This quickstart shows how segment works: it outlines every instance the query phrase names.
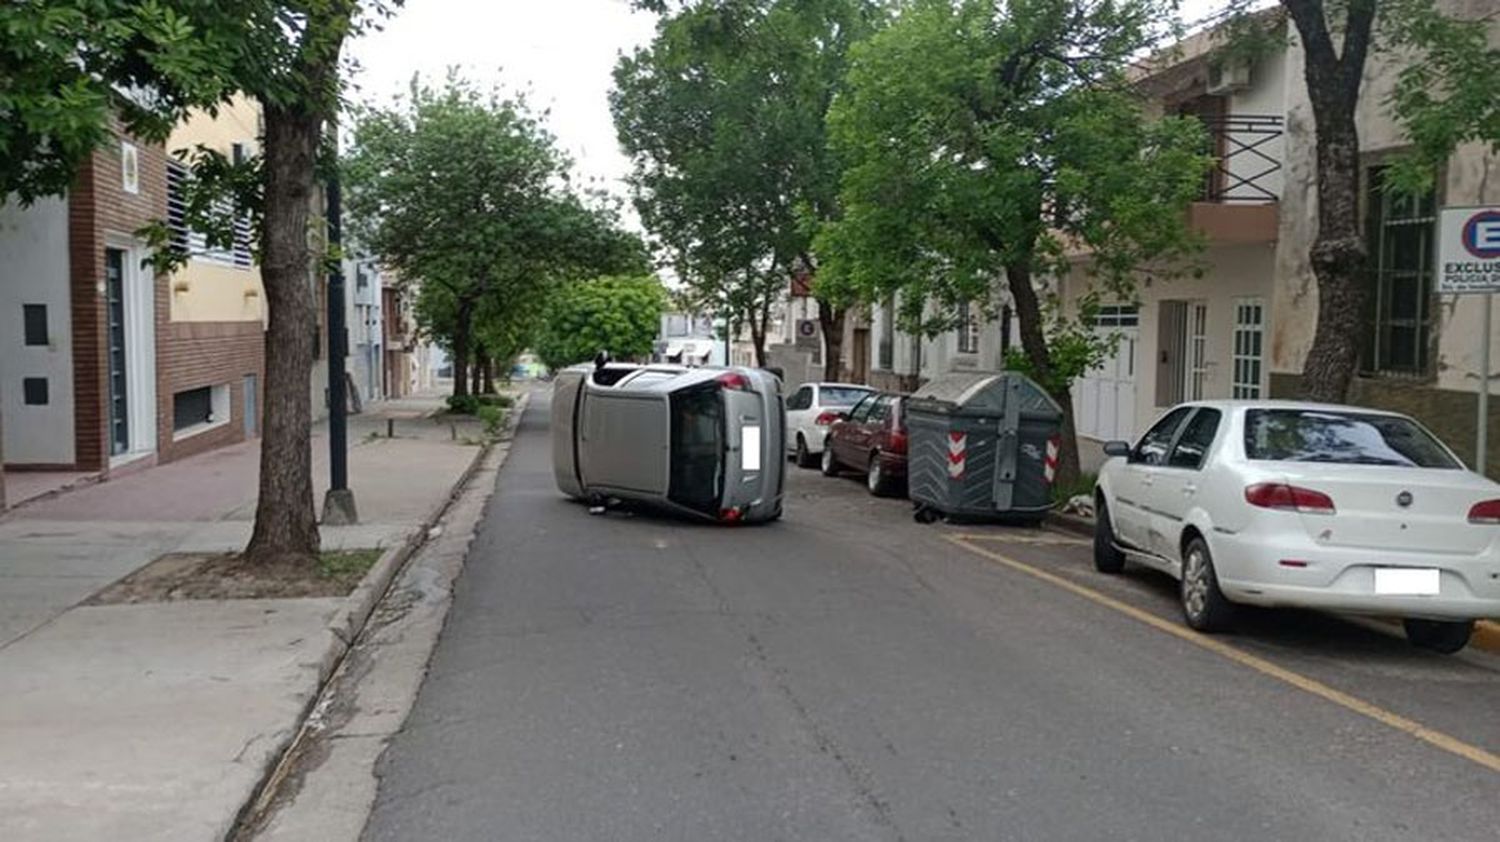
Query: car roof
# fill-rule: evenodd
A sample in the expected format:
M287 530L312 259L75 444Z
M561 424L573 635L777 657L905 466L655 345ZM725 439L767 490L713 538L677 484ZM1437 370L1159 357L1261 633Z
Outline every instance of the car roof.
M815 381L802 384L824 388L838 388L869 391L877 391L872 387L867 385L829 381Z
M1228 411L1247 409L1283 409L1330 412L1353 412L1401 417L1407 417L1403 414L1388 410L1354 405L1274 399L1210 399L1184 402L1175 406L1181 406L1215 408Z

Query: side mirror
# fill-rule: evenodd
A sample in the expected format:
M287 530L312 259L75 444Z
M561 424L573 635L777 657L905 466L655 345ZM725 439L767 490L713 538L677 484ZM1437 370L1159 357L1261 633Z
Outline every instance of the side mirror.
M1117 457L1128 456L1131 451L1131 447L1128 442L1115 440L1105 442L1103 446L1103 451L1105 455L1112 457Z

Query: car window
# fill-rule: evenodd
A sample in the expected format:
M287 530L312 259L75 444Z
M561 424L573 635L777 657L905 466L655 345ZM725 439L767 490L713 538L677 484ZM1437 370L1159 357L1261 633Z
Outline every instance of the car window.
M1164 464L1168 448L1177 429L1191 411L1193 407L1179 407L1174 409L1161 419L1147 432L1132 451L1129 458L1129 462L1153 465Z
M1294 461L1454 469L1461 467L1435 438L1417 423L1407 417L1321 410L1285 409L1253 409L1247 411L1244 438L1246 456L1253 460Z
M877 395L868 395L857 404L849 413L849 420L856 422L861 422L865 421L878 397Z
M668 499L696 511L717 514L722 493L724 450L724 406L720 391L713 383L679 391L670 395L670 454Z
M1202 467L1203 461L1216 436L1222 417L1220 410L1201 407L1187 424L1169 455L1167 464L1171 467L1195 469Z
M888 414L892 398L889 396L879 396L874 403L867 418L865 419L867 423L875 423L884 421Z
M823 386L820 391L820 405L827 407L846 407L855 405L858 401L870 394L868 390L844 387L835 387Z
M786 407L789 410L799 410L811 408L812 403L812 393L813 391L811 386L803 386L797 390L787 402Z

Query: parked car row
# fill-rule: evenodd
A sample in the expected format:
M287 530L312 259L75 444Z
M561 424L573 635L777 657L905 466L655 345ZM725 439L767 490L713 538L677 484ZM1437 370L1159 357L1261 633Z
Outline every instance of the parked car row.
M1413 419L1399 414L1345 406L1269 401L1202 401L1169 409L1136 443L1109 442L1095 492L1094 564L1103 573L1118 573L1129 560L1178 578L1182 609L1187 625L1206 632L1225 628L1239 605L1300 607L1403 619L1408 639L1417 646L1451 654L1468 644L1476 619L1500 617L1500 485L1467 469L1448 447Z
M905 420L905 395L878 391L866 386L837 383L809 383L801 386L788 400L788 430L792 439L787 453L800 467L809 468L817 466L825 476L838 476L848 471L858 471L864 476L869 492L877 496L888 496L898 493L906 479L908 442Z

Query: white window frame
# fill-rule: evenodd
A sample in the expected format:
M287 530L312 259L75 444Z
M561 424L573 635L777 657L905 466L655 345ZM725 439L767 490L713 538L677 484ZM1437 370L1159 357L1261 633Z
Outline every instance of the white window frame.
M1187 307L1187 314L1185 351L1185 378L1183 392L1185 400L1200 400L1204 397L1206 384L1209 376L1209 365L1207 357L1208 327L1208 306L1206 302L1198 301L1189 301Z
M980 318L979 309L971 302L965 302L960 305L959 316L959 325L957 333L957 352L961 354L975 354L979 353L980 331Z
M1266 308L1265 299L1261 297L1242 297L1234 299L1234 325L1233 329L1231 397L1235 399L1260 399L1264 394L1265 365L1264 361Z

